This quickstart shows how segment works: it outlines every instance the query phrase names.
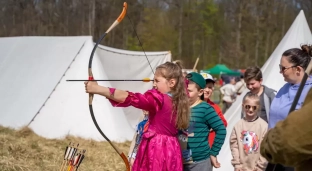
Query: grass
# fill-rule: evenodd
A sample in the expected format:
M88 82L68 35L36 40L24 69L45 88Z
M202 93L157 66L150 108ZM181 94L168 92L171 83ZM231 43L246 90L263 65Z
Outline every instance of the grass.
M79 171L125 171L125 166L121 158L107 142L100 142L69 136L62 140L54 139L46 139L37 135L31 130L27 128L24 128L20 130L15 130L3 127L0 126L0 171L60 171L60 168L63 161L64 152L67 145L71 142L76 144L79 143L79 148L87 150L83 161L79 168ZM124 143L113 143L122 151L127 155L131 142L126 142ZM211 99L214 101L220 101L219 87L217 86ZM218 105L222 108L222 103Z
M125 170L125 166L121 158L107 142L100 142L69 136L62 140L52 139L46 139L37 135L31 130L27 128L24 128L20 130L15 130L3 127L0 126L0 171L59 171L62 163L66 146L71 142L76 144L79 143L79 149L86 149L85 157L79 168L80 171L95 171L99 170L104 171L114 171ZM118 148L126 154L127 154L130 146L130 142L126 142L124 143L115 143Z

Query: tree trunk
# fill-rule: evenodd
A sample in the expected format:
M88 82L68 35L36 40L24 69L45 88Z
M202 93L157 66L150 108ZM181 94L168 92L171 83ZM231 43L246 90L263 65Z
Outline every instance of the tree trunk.
M219 53L218 64L221 64L222 62L222 45L220 45L219 48Z
M283 37L285 33L285 23L286 13L287 5L285 2L283 9L282 25L282 27L281 37Z
M183 0L180 0L180 4L179 15L179 32L178 47L178 57L181 58L182 56L182 38L183 28L182 30L183 23L182 25L183 17Z
M194 33L192 36L192 49L193 49L192 53L192 57L195 57L196 55L196 38Z
M256 37L255 52L255 65L258 66L258 58L259 44L259 17L257 14L256 19Z
M69 15L68 17L69 13L66 17L66 35L69 36Z
M269 28L271 27L266 27L266 34L265 47L264 56L264 60L265 62L268 57L269 45L269 43L271 34ZM271 12L269 12L268 18L272 17L271 16ZM269 20L267 20L267 25L270 25Z
M90 7L89 14L89 35L95 36L94 35L95 28L92 26L94 26L95 16L95 0L92 0Z
M272 35L271 40L272 40L271 45L271 52L273 52L275 50L276 46L275 42L276 42L278 36L276 33L274 37L274 35ZM267 56L267 58L268 58L268 57Z
M245 66L242 68L245 68L250 65L250 63L253 61L250 61L250 55L251 54L247 53L244 60L245 62ZM255 58L254 60L256 60Z
M202 64L202 68L205 69L206 65L205 67L206 63L205 48L205 40L204 36L201 36L202 40L201 41L201 46L202 44L201 49L202 54L201 55L203 58ZM204 30L202 30L202 35L204 35Z
M241 50L240 43L241 43L240 41L241 39L241 35L242 19L242 14L243 4L244 3L240 2L239 7L238 18L238 22L236 36L236 65L237 69L239 66L240 58L241 52L240 54Z
M219 54L218 63L221 64L222 62L223 55L222 50L224 49L222 49L223 35L221 35L221 39L219 47ZM227 13L225 10L223 16L224 17L224 21L228 20L227 19Z

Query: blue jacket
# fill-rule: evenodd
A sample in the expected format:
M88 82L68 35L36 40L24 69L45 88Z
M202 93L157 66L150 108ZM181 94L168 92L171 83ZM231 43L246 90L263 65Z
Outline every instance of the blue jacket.
M285 119L288 115L291 106L300 84L294 84L286 83L278 92L273 100L270 109L269 116L269 129L274 127L276 124L278 122ZM312 86L312 76L309 76L308 80L307 80L305 85L301 94L295 110L296 110L300 109L303 103L308 92Z

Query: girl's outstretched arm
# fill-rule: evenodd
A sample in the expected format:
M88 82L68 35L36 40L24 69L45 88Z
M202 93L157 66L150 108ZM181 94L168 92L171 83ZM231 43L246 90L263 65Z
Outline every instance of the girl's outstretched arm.
M128 96L128 92L126 91L115 89L112 93L108 87L101 86L96 83L98 82L89 81L91 82L85 82L86 92L88 93L101 95L107 98L116 102L121 102L125 101L125 100Z
M155 89L149 90L143 94L139 93L134 93L126 91L105 87L99 85L95 82L85 82L86 90L87 93L96 94L101 95L109 99L109 100L114 107L124 107L133 106L133 107L141 109L154 113L160 109L162 108L164 95Z

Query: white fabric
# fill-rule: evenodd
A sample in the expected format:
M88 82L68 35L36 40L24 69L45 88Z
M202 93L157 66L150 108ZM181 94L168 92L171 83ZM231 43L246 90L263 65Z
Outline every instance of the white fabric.
M47 99L65 72L69 65L77 54L84 43L87 39L87 37L68 37L67 39L63 39L47 37L29 37L25 38L19 37L12 37L8 38L0 38L0 97L0 106L1 110L0 115L0 125L18 128L25 126L29 123Z
M210 80L214 81L213 77L211 77L213 76L207 73L201 72L200 74L202 75L205 80Z
M96 52L100 56L100 60L104 69L104 70L107 75L108 79L135 79L139 80L145 78L149 78L152 80L157 66L167 61L171 61L171 55L170 51L158 52L150 52L146 53L148 60L146 58L144 52L138 52L121 50L113 48L100 45ZM124 90L143 93L148 90L152 88L153 82L140 82L136 81L122 82L116 82L110 82L112 87ZM137 123L139 122L142 111L133 107L122 108L122 109L126 115L126 117L131 126L134 132ZM149 64L150 61L152 68L152 70ZM99 77L94 76L96 80Z
M88 79L88 62L93 46L92 37L86 36L79 37L26 37L0 38L0 76L1 82L0 97L0 105L1 109L0 118L0 125L15 128L17 129L27 125L39 135L48 138L62 138L68 135L78 136L84 138L96 140L104 140L95 127L91 118L89 110L88 99L83 82L67 82L68 79ZM152 73L147 64L140 58L141 52L126 51L112 48L107 48L112 51L93 55L94 56L92 69L95 79L118 79L122 77L124 79L136 79L144 77L152 78ZM112 107L106 98L99 96L95 96L93 100L93 107L95 115L99 125L108 138L114 141L121 142L132 139L136 122L142 113L141 111L133 111L127 108L126 112L121 108ZM172 60L170 52L147 52L148 56L154 56L149 58L154 69L158 65L168 60ZM136 82L138 83L118 82L116 86L121 84L120 88L143 92L151 87L151 83ZM99 84L111 87L117 83L105 82L98 82ZM116 78L114 74L119 75Z
M237 93L241 93L246 89L246 85L244 80L243 79L239 81L235 84L235 90Z
M236 94L235 86L231 84L227 84L223 86L220 89L220 91L223 96L222 100L226 101L226 102L230 103L234 102L234 99L231 97Z
M312 42L312 37L311 32L306 19L302 10L300 12L286 34L276 48L264 65L261 69L263 74L264 79L263 84L267 86L276 90L279 90L285 83L283 79L282 75L279 74L279 69L278 64L279 66L281 56L284 51L288 49L296 47L299 48L301 44L309 43L310 45ZM243 95L238 96L236 100L233 104L228 110L225 114L225 117L228 123L227 130L227 134L225 142L218 156L218 160L221 164L221 168L215 169L214 167L214 171L233 171L234 169L231 163L232 155L229 146L229 137L234 125L240 120L241 114L241 103L244 95L249 90L247 89L241 94Z

